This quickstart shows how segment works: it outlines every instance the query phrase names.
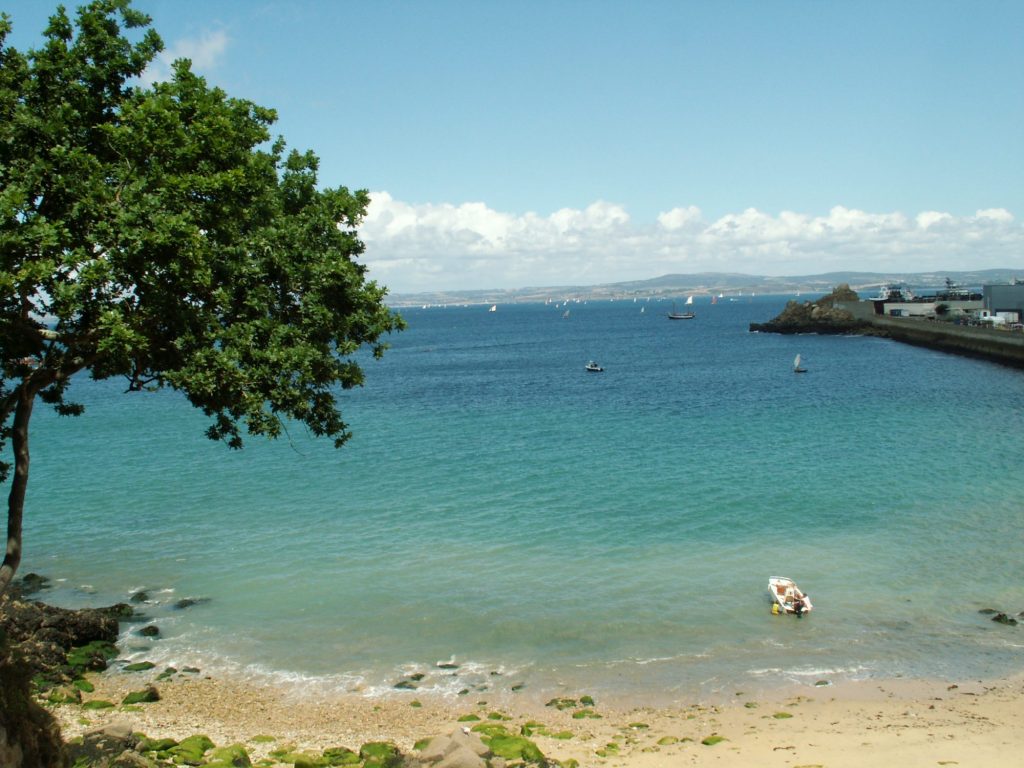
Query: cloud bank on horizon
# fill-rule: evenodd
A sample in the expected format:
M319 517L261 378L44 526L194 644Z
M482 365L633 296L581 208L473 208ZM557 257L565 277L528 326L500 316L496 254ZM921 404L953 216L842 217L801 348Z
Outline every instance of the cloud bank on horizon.
M1009 268L1020 265L1024 246L1024 228L1006 208L984 209L965 217L937 211L876 213L836 206L823 216L784 211L775 216L752 208L708 220L697 206L677 207L659 214L654 225L635 225L624 206L599 200L581 210L564 208L547 216L499 212L480 202L412 204L400 201L383 191L371 193L371 204L360 232L367 246L363 259L372 277L395 293L482 288L507 289L537 286L582 285L649 279L665 274L716 271L782 276L844 271L905 272Z

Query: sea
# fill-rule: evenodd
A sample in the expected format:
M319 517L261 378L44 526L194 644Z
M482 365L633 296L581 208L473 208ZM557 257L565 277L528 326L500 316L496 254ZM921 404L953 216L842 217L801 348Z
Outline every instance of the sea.
M772 319L792 296L696 297L694 320L669 321L670 301L645 299L402 308L407 324L380 361L361 355L366 386L338 395L354 437L340 451L294 424L276 442L251 437L240 452L205 438L206 419L177 392L125 393L125 381L76 379L69 393L87 408L80 418L59 417L42 404L35 411L21 574L36 571L52 580L42 598L59 606L101 606L145 596L138 621L123 623L121 659L244 677L255 682L384 697L583 694L664 703L714 697L723 693L877 679L993 679L1022 671L1024 627L996 624L985 611L1024 612L1024 372L875 337L751 334L748 324ZM815 610L803 618L772 615L766 586L770 576L791 576L810 596ZM150 623L160 629L156 640L137 632ZM793 373L797 353L807 373ZM593 359L604 372L584 370Z

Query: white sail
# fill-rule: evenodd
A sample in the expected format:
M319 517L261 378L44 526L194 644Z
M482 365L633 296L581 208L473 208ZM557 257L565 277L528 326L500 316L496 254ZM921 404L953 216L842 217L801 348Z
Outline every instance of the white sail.
M795 356L794 363L794 368L799 368L800 366L801 360L801 356L802 355L798 354Z
M692 305L693 303L693 297L691 294L687 299L685 303L687 305Z

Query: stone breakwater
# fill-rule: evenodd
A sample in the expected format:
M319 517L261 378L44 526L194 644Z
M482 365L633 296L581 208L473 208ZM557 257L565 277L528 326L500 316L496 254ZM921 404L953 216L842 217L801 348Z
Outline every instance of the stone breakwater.
M929 319L892 317L874 314L872 303L859 301L857 294L844 285L839 287L831 294L812 302L799 303L791 300L777 317L765 323L750 323L749 331L787 334L810 333L838 335L866 335L882 337L905 343L954 354L973 357L1024 369L1024 334L983 327L960 325L950 322Z

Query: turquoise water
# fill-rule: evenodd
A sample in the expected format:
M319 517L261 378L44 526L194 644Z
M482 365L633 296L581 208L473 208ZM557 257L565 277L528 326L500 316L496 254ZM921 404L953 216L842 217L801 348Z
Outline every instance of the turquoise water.
M63 419L37 409L22 572L36 571L60 580L48 599L68 605L109 604L144 588L152 600L142 608L163 633L154 643L125 630L127 656L372 693L390 692L404 673L423 671L426 691L581 690L668 699L791 682L879 677L990 677L1021 670L1024 629L994 625L978 609L1024 610L1021 437L1024 433L1024 377L1019 371L872 338L749 334L747 324L777 315L785 296L698 303L695 321L668 322L666 303L588 302L562 309L540 304L403 310L409 326L382 361L366 361L367 387L342 397L355 437L341 452L297 429L274 444L253 439L238 453L203 438L204 419L174 393L122 395L120 382L78 381L72 390L88 409L81 419ZM769 575L791 575L814 598L815 612L803 620L770 615L765 586ZM183 597L209 599L184 611L171 609ZM810 373L796 377L790 367L799 351ZM601 375L582 370L591 357L606 367ZM434 665L451 657L461 667L453 674Z

